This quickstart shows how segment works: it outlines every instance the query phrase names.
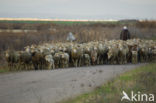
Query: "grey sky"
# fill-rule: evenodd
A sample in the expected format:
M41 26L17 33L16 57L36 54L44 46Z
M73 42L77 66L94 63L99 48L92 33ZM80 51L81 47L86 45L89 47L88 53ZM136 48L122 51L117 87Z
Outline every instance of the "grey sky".
M156 0L0 0L0 17L7 17L32 18L49 18L68 19L156 19Z

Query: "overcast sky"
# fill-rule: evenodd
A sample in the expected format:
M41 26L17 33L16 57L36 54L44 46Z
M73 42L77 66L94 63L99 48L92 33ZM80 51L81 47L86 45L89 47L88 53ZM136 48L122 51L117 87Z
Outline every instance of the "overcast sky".
M48 18L57 19L55 18L62 19L156 19L156 0L0 0L0 17L7 17L14 18L12 17L25 18Z

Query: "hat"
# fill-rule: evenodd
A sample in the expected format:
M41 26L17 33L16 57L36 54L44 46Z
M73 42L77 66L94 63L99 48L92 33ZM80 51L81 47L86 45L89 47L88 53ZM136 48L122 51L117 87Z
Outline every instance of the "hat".
M123 29L126 30L128 29L127 26L124 26Z

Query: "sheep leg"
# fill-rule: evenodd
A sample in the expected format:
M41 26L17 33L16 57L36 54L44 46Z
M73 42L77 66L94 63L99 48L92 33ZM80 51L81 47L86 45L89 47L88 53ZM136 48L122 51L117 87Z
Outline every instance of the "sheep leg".
M79 60L79 68L81 65L81 57Z
M78 59L75 60L76 67L78 67Z
M97 63L99 66L100 62L99 64L100 60L100 56L98 56L97 59Z
M52 65L52 69L55 69L55 66L53 62Z

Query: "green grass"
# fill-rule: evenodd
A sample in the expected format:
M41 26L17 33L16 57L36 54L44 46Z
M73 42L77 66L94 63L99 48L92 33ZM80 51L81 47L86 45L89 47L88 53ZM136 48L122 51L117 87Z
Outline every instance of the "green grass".
M10 71L7 69L0 69L0 73L6 73Z
M155 90L156 84L156 63L151 63L144 66L142 66L132 70L132 71L127 72L123 74L101 86L96 88L91 92L83 94L77 97L66 100L65 100L59 103L126 103L131 103L133 102L125 101L121 102L122 92L123 90L130 95L130 92L133 91L137 93L139 91L142 93L151 93L155 95L156 97L156 88ZM137 103L139 103L138 101Z
M27 21L23 20L25 21L21 20L0 20L0 23L26 23L30 24L43 23L52 23L52 21Z
M8 66L0 66L0 73L5 73L10 72Z
M0 23L25 23L34 24L39 23L37 24L42 23L48 23L61 24L69 25L74 24L92 24L96 23L109 24L115 24L118 22L112 21L83 21L85 22L79 21L35 21L31 20L33 21L29 20L24 21L22 20L0 20Z

